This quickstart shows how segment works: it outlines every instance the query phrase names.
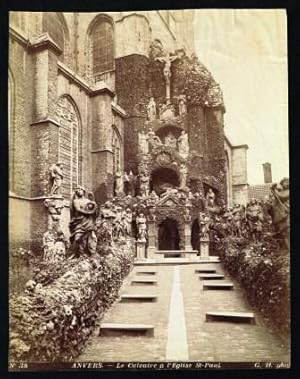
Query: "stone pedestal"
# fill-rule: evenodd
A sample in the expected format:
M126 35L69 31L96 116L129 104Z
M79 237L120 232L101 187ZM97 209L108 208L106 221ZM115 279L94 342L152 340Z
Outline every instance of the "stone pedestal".
M156 245L156 226L154 221L148 221L148 243L147 254L147 258L155 258L155 251L157 250Z
M209 239L201 239L200 237L200 258L204 258L209 257Z
M146 259L146 248L145 250L146 241L139 241L139 239L136 243L136 247L137 255L136 259L139 260Z
M190 223L186 223L184 226L184 234L185 250L193 250L191 243L191 228Z

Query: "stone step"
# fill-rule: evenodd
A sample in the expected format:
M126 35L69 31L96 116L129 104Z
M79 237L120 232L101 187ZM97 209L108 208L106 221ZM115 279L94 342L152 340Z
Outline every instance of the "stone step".
M122 297L121 298L120 302L125 303L132 303L149 302L155 302L157 301L157 297L156 295L146 294L124 294L120 296Z
M203 282L203 290L233 290L234 288L234 287L233 283L225 282L211 283L213 282L209 281L207 282Z
M216 269L208 268L202 268L201 269L197 269L196 268L195 273L216 273Z
M206 312L206 321L209 322L213 322L218 321L225 322L246 323L255 324L255 318L254 313L250 312L243 312L223 311L217 311L213 312Z
M134 273L137 275L156 275L157 273L157 271L138 271Z
M224 275L220 274L208 273L206 274L200 274L199 277L200 280L205 280L203 279L209 280L220 279L224 279Z
M157 285L157 280L156 280L149 278L145 278L141 279L134 279L131 281L131 285Z
M100 327L99 336L124 336L122 335L131 336L138 336L142 335L152 337L154 336L154 327L153 325L141 324L128 324L108 323L103 323Z
M180 265L193 264L197 264L220 263L220 261L218 257L214 257L204 258L196 257L195 259L185 258L173 258L163 259L165 258L159 259L153 259L149 258L144 260L135 260L134 262L134 266L137 267L143 266L146 267L160 266L169 265Z

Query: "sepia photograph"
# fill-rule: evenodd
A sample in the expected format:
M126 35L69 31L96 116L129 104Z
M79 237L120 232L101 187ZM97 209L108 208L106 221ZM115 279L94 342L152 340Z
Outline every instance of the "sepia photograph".
M9 11L8 57L9 219L9 353L8 366L10 371L100 370L290 369L290 205L289 182L287 19L286 9L200 9L101 11L97 12Z

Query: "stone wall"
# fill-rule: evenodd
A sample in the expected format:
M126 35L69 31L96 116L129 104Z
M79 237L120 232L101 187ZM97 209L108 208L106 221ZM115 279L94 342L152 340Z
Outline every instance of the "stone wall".
M10 181L11 186L10 190L22 196L30 196L31 188L31 159L30 148L31 146L30 125L32 121L32 108L34 96L33 80L34 72L32 57L28 55L25 47L22 43L17 41L13 38L9 39L9 68L13 84L12 103L13 110L11 114L9 130L10 136L9 146L10 152L10 176L13 178Z

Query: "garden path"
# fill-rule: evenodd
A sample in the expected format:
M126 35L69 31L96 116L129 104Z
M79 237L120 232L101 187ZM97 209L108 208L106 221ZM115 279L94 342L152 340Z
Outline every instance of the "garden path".
M99 329L96 329L82 354L78 357L76 361L95 361L99 362L130 361L188 361L233 362L289 362L289 352L278 337L263 324L259 317L255 312L255 324L223 321L207 322L206 317L206 312L224 311L247 312L253 312L246 300L241 288L225 273L221 263L211 262L179 265L136 266L124 282L120 294L152 294L157 296L157 302L116 302L106 314L101 323L144 324L150 324L154 326L154 336L136 335L99 336ZM203 290L203 284L223 283L234 283L234 290ZM219 274L223 274L224 278L217 280L200 280L201 273L195 273L199 270L214 270ZM153 285L132 285L131 280L150 278L158 281ZM156 271L156 274L141 274L141 271Z

